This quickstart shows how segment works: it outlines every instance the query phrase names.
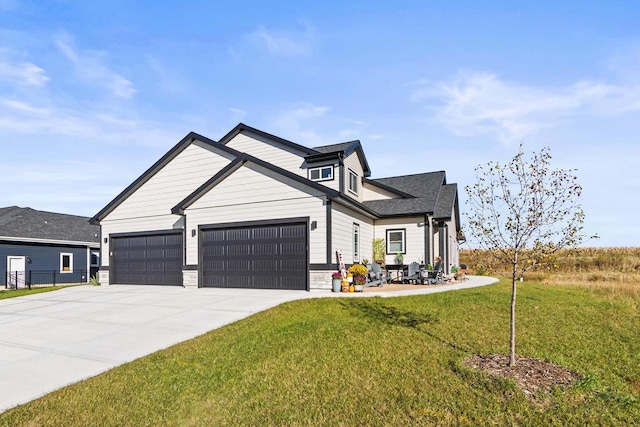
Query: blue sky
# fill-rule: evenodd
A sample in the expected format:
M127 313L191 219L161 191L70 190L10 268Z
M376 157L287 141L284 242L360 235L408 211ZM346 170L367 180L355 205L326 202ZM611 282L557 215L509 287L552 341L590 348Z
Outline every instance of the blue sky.
M361 139L375 178L446 169L448 181L458 183L464 212L464 186L472 182L474 165L491 160L509 161L522 141L526 152L550 145L555 167L575 168L584 189L585 233L601 235L591 246L640 246L640 226L635 220L640 207L640 21L640 3L634 1L530 2L519 1L469 2L241 2L210 2L40 1L0 0L0 206L18 205L91 217L191 130L216 140L240 122L309 146Z

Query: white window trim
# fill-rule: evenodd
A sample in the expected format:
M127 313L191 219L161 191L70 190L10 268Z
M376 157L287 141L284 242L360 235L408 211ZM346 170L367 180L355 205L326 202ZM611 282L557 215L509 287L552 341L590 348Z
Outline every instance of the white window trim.
M387 255L394 255L398 253L399 252L403 254L406 254L406 229L387 229L386 232L386 249ZM390 233L392 233L393 232L401 232L402 234L402 250L400 251L390 251L391 240L390 239Z
M327 165L329 166L325 166L310 168L309 171L309 179L315 182L333 180L334 178L334 166L332 165ZM327 178L322 178L322 170L325 169L330 169L331 173L331 176ZM316 179L311 178L311 172L316 170L320 171L319 172L319 177L320 178Z
M356 195L358 195L358 190L359 186L358 183L359 177L357 173L351 169L348 169L349 176L348 178L347 187L348 191ZM355 183L356 187L355 191L351 189L351 176L355 176Z
M360 228L359 224L355 223L353 223L353 262L355 263L360 262L360 243L361 241ZM357 240L356 238L357 235Z
M73 253L60 253L60 273L65 273L63 274L69 273L73 273ZM64 256L69 256L69 269L68 271L64 271L63 266L63 260Z

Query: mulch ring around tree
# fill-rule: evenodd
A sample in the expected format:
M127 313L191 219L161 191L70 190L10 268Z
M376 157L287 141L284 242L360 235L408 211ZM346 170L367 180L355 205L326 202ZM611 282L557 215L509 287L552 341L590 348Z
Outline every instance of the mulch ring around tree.
M508 366L510 356L498 354L490 354L488 355L479 355L471 356L465 359L465 363L468 367L484 371L495 377L513 379L517 385L529 399L535 399L537 393L541 392L548 393L557 387L563 388L569 386L577 381L581 378L579 374L551 362L534 358L516 357L516 364L512 367Z

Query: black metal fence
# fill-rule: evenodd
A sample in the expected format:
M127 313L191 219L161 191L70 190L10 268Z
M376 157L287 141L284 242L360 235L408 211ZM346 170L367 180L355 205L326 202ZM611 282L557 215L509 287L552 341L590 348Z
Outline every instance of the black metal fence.
M10 289L29 288L27 289L53 286L75 284L87 283L89 278L87 270L79 270L71 272L62 272L54 270L32 270L25 272L6 272L5 288Z

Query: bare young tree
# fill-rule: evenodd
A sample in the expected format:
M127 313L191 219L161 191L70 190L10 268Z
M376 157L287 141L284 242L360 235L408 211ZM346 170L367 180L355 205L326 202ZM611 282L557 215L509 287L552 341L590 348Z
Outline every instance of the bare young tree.
M579 202L582 191L573 170L551 169L550 148L544 148L538 153L533 153L529 159L525 158L522 144L519 151L511 161L504 165L491 161L476 167L476 181L474 185L465 187L468 198L467 202L468 236L480 249L484 249L497 260L511 265L512 288L510 326L510 349L509 366L515 365L515 318L517 281L527 270L545 263L551 255L561 249L578 245L584 239L582 233L584 213Z

